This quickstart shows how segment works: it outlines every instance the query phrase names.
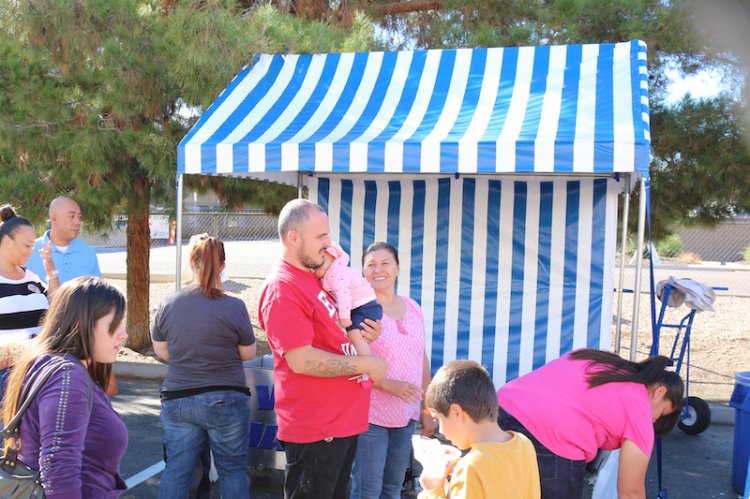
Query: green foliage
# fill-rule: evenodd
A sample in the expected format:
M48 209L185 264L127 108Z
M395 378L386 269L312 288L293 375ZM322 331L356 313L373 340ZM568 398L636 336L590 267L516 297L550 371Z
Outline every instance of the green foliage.
M664 257L674 257L683 252L684 246L680 237L676 234L670 234L657 242L655 246L658 254Z
M746 262L750 262L750 246L746 248L745 248L743 252L743 260Z
M742 211L750 211L750 156L748 145L750 134L750 111L743 96L746 92L748 59L746 46L731 47L715 45L717 27L706 22L706 12L716 13L722 5L694 0L683 2L665 2L661 0L561 0L539 1L489 0L446 0L440 9L384 17L382 21L387 28L400 30L401 46L413 44L423 48L488 47L618 42L637 38L644 40L648 47L649 90L652 148L652 188L651 192L654 238L663 237L673 223L694 224L711 224ZM669 105L665 102L669 69L675 69L685 75L708 69L716 70L731 84L731 94L710 99L698 100L688 97L676 105ZM635 227L638 202L634 198L630 222Z
M653 129L660 132L654 134L652 145L654 156L651 172L653 182L652 191L652 208L655 224L660 228L676 222L686 225L710 224L738 213L750 211L750 149L744 137L747 133L740 118L743 112L742 105L724 96L710 100L696 100L688 96L671 109L656 105L652 110L651 121Z
M361 51L379 48L372 23L362 12L354 15L351 29L338 28L326 22L312 22L281 12L268 3L246 11L230 0L183 0L167 12L157 3L138 0L38 0L1 3L0 19L7 30L0 34L0 86L3 90L3 104L0 110L0 191L6 199L20 201L26 215L39 222L45 219L48 200L65 193L77 199L92 226L108 227L112 213L123 211L136 179L146 178L156 202L173 206L176 145L203 109L207 108L231 79L259 53ZM289 190L249 181L212 181L220 195L225 195L228 206L249 199L273 213Z
M297 197L297 189L292 186L243 178L197 175L185 175L185 188L202 193L210 191L216 193L224 202L227 207L234 209L240 209L246 204L262 210L269 214L277 215L287 202Z

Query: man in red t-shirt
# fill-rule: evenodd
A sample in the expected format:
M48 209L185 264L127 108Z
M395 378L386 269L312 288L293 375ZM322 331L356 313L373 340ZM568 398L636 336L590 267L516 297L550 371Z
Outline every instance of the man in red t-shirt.
M339 327L335 303L332 297L324 291L313 270L323 264L325 250L330 244L328 216L321 207L307 200L297 199L286 204L279 216L278 230L283 247L283 259L268 277L260 298L259 319L274 355L274 394L278 428L277 437L285 451L287 462L285 473L285 497L323 499L345 497L358 434L367 430L370 395L370 389L363 386L355 379L361 374L367 374L376 383L386 374L386 364L375 355L357 356L343 330ZM361 326L364 337L371 341L378 336L382 328L380 321L368 321Z

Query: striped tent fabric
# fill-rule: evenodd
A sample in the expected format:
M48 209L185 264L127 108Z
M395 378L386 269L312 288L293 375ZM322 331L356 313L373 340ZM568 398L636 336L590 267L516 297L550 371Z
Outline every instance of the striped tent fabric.
M362 252L371 242L386 241L398 248L402 272L398 279L398 292L418 300L425 315L428 352L433 370L452 358L471 358L488 367L497 386L578 347L610 348L611 339L613 280L617 219L617 196L623 187L614 178L555 178L464 176L403 176L388 178L351 175L318 175L305 178L311 200L318 202L329 214L332 238L351 254L352 266L361 265Z
M594 173L631 172L648 177L649 137L646 48L642 40L610 44L299 55L262 55L241 71L179 144L177 173L246 175L261 174L261 178L296 183L296 172L443 173Z
M650 136L645 42L635 40L611 44L301 55L261 55L239 73L179 144L177 173L247 177L307 186L308 197L328 210L333 240L339 241L357 266L365 247L373 241L388 241L399 249L402 267L397 290L421 303L427 322L428 351L433 369L454 358L473 358L489 368L498 386L580 346L610 348L618 194L627 188L623 177L648 177Z

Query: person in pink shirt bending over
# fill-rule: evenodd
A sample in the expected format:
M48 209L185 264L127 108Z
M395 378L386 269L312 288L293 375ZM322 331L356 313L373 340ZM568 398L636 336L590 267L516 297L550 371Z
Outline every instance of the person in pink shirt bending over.
M333 243L325 249L323 265L315 270L316 276L321 279L322 287L335 297L340 327L347 329L347 335L359 355L372 355L369 343L365 340L360 331L361 325L365 319L380 320L383 316L382 306L377 302L375 292L369 282L359 273L348 266L349 256L338 244ZM366 374L361 374L361 383L370 386L371 382Z
M654 441L654 436L669 433L677 423L684 400L684 385L682 379L671 369L672 361L665 356L654 356L637 363L626 360L613 353L594 349L580 349L564 355L529 373L504 384L497 393L500 428L526 434L535 446L540 471L542 499L572 498L583 498L583 483L586 463L594 459L598 449L620 449L617 487L619 499L646 499L645 476Z

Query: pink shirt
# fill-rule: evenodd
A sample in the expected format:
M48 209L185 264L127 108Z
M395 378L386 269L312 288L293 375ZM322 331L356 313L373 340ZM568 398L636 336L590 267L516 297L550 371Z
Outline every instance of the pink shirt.
M590 361L573 361L566 355L528 374L507 383L498 392L498 403L506 411L517 419L550 451L566 459L592 461L599 448L611 450L620 448L625 439L631 440L649 457L651 453L654 439L652 414L646 387L642 384L625 382L604 384L594 388L589 388L584 370Z
M372 301L376 299L375 293L371 285L360 273L349 267L341 264L335 260L326 272L321 281L323 288L335 297L339 318L346 319L351 319L351 310Z
M358 272L348 266L349 256L338 244L333 243L325 250L335 258L321 280L322 287L336 298L336 305L340 319L351 319L351 310L377 299L375 293L369 282Z
M406 306L406 314L398 321L386 315L382 316L383 328L378 339L370 344L372 353L385 361L388 367L386 377L411 383L421 387L422 383L423 360L425 348L424 319L421 310L415 301L405 296L400 296ZM420 402L408 403L399 397L382 390L374 388L372 392L369 416L369 423L384 427L397 428L406 426L410 420L418 420L419 416Z

